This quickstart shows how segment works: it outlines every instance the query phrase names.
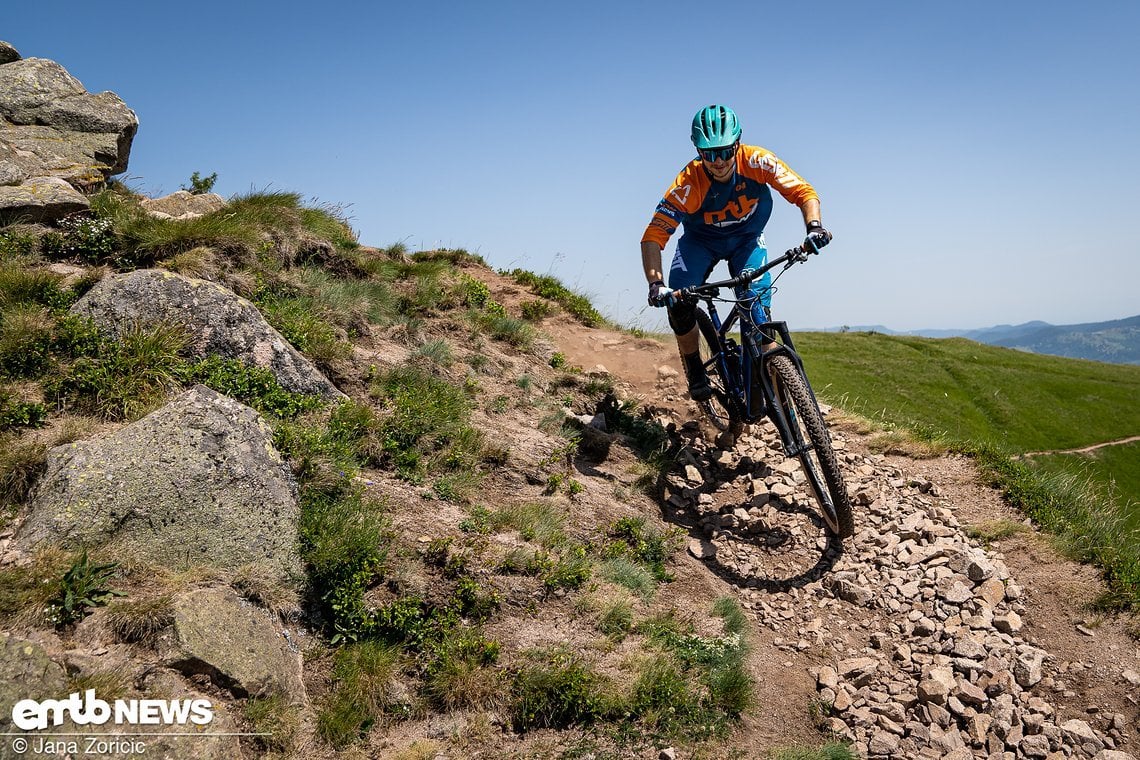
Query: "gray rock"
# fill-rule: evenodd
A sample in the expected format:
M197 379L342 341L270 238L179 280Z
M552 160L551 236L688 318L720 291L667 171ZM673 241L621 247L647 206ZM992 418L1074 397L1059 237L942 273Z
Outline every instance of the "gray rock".
M271 370L283 388L294 392L316 394L328 399L341 399L346 397L274 328L268 324L254 305L221 285L153 268L104 278L70 309L72 313L92 318L98 326L114 334L135 324L151 325L166 322L184 326L192 337L191 352L197 356L215 355Z
M56 177L38 177L27 179L22 184L0 186L0 220L18 221L31 223L40 222L62 217L89 208L89 201L64 180Z
M0 732L21 731L12 722L12 708L19 701L25 699L39 700L65 698L67 694L68 682L64 668L49 658L47 654L38 644L0 632ZM10 755L10 742L6 739L0 743L0 758L19 757L18 753Z
M1043 678L1043 665L1044 653L1034 650L1020 655L1014 664L1013 673L1018 684L1023 688L1029 689Z
M1001 632L1014 634L1019 632L1023 626L1022 618L1015 612L1011 611L994 617L994 628Z
M6 64L15 61L20 60L21 57L17 50L11 45L4 41L0 41L0 65Z
M226 202L221 196L214 193L193 194L187 191L180 190L168 195L152 199L144 199L141 203L142 208L153 216L165 219L188 219L197 217L225 208Z
M868 748L870 755L884 755L891 756L899 749L899 740L896 735L888 731L881 730L872 735Z
M1094 752L1098 752L1105 747L1104 743L1092 728L1084 721L1077 719L1072 719L1061 724L1060 728L1065 742L1073 746L1082 746L1091 745L1095 747Z
M961 605L973 598L973 592L970 586L965 583L959 576L952 576L940 582L937 589L939 597L950 604Z
M304 702L300 655L290 652L269 612L242 599L228 589L206 588L179 595L174 599L174 651L166 657L167 665L187 675L205 674L218 686L226 689L239 698L280 694L288 696L292 702Z
M1044 758L1049 755L1050 749L1048 739L1042 735L1032 735L1023 737L1018 745L1018 748L1022 756L1029 758Z
M11 186L39 177L52 177L64 180L80 191L89 191L102 185L109 176L126 171L132 142L138 127L138 117L112 91L92 95L58 63L40 58L22 58L6 44L0 51L0 132L0 185ZM26 211L14 203L23 196L6 193L4 206L0 207L1 221L26 219L43 220L58 218L76 209L34 203Z
M202 565L231 570L255 562L283 580L301 570L296 547L296 523L299 512L296 484L288 468L272 444L272 432L262 418L250 408L199 385L148 416L103 438L60 446L49 451L46 470L30 500L30 514L13 540L27 549L46 543L68 546L112 544L143 560L179 567Z

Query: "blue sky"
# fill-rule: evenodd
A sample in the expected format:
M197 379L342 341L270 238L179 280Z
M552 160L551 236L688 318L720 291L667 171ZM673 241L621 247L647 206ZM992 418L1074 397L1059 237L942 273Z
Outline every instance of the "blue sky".
M1133 224L1140 201L1138 2L1119 2L787 3L574 2L387 3L199 2L188 6L125 0L95 4L40 0L4 8L0 36L24 55L56 59L91 91L114 90L138 115L141 123L125 179L149 196L177 190L195 172L219 174L215 190L226 196L264 189L293 190L317 202L342 206L365 244L467 248L498 268L520 267L559 277L621 323L658 326L661 314L647 307L637 243L657 201L692 152L688 125L699 106L721 101L739 112L746 142L769 148L816 187L834 242L821 257L786 274L774 299L775 314L795 327L883 324L894 329L971 328L1041 319L1058 325L1114 319L1140 314L1140 244ZM778 198L766 239L777 254L803 237L799 212Z

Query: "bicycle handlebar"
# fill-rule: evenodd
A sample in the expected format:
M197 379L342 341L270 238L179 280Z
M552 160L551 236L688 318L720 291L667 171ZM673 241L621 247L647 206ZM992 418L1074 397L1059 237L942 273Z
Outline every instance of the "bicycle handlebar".
M726 280L689 287L674 291L669 294L676 300L685 300L705 295L712 295L716 293L722 288L730 287L735 288L757 279L767 272L780 266L789 267L799 262L806 262L809 255L819 254L819 248L813 245L811 251L801 245L790 249L780 256L770 261L761 268L754 270L746 270L736 277Z

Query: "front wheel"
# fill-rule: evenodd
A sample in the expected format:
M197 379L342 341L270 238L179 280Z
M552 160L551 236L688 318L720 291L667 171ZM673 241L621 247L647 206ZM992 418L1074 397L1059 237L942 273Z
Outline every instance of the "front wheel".
M802 375L788 356L775 356L769 363L777 389L777 393L784 416L791 428L791 439L801 449L798 456L813 494L820 506L822 515L829 531L841 539L853 535L854 525L851 505L829 434L819 409Z
M734 437L739 436L743 429L743 423L736 399L730 391L730 381L724 377L724 363L721 359L721 343L716 329L710 317L703 309L698 307L695 312L697 324L699 328L699 353L708 375L714 394L707 400L698 402L698 406L715 428L723 432L728 432Z

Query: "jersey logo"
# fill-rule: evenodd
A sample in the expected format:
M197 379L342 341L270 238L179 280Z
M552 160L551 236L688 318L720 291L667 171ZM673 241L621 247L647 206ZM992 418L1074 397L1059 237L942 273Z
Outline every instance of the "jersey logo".
M770 154L762 154L754 153L749 156L749 165L753 168L758 168L768 173L777 174L779 166L774 156Z
M669 193L683 206L686 202L690 194L692 189L690 185L683 185L673 190Z
M705 212L703 219L705 224L717 227L725 227L741 223L750 218L759 203L758 199L751 199L742 193L735 201L729 201L722 210Z

